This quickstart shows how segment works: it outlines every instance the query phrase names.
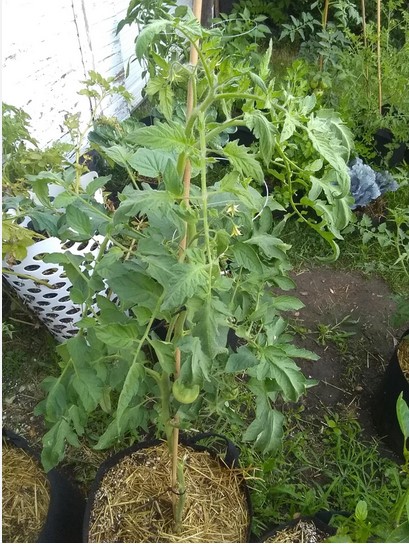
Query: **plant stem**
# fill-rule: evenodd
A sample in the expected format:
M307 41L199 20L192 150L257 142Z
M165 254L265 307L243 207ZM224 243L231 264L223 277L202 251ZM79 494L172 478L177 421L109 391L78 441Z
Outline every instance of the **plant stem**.
M13 275L23 279L28 279L32 281L41 285L51 288L49 289L53 289L53 284L52 284L47 280L42 280L33 276L26 274L3 268L2 269L2 273L8 275Z

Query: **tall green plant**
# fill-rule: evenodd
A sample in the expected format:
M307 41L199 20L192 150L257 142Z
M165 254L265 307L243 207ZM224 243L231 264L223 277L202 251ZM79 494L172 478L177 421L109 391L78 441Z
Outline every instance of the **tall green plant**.
M64 239L88 239L98 232L105 237L97 258L69 253L47 255L44 261L62 264L73 285L70 298L84 307L79 333L59 347L60 374L45 380L46 398L36 410L43 415L51 428L44 437L43 462L48 470L63 458L66 441L78 447L95 411L105 412L108 424L97 438L96 449L104 449L131 433L137 436L155 426L156 434L167 437L171 450L174 425L188 430L205 408L228 412L227 394L238 379L254 398L254 419L242 422L245 439L264 452L280 446L284 416L275 407L276 400L296 401L309 385L293 358L316 359L315 355L293 345L281 313L302 308L300 300L280 292L294 287L287 275L289 245L283 243L273 225L271 211L280 207L273 196L264 196L253 185L264 185L263 166L274 160L291 181L291 139L297 131L309 138L310 146L321 158L312 168L310 199L328 226L348 191L348 178L342 154L348 154L350 141L340 122L329 111L314 115L311 99L300 101L295 111L276 102L268 71L271 49L265 55L258 74L244 63L233 66L217 47L219 36L203 29L189 11L182 16L153 21L142 30L136 42L136 57L149 56L157 35L165 30L183 35L192 44L201 39L198 68L180 65L193 90L193 111L183 120L173 115L174 103L170 98L164 112L166 120L149 127L137 128L127 136L127 146L117 146L116 154L137 172L150 168L158 179L157 191L143 182L141 187L126 187L120 196L120 207L110 214L68 187L59 198L67 207L60 221L68 226L62 232ZM229 127L247 125L260 140L257 153L221 137ZM221 179L211 183L208 174L216 156L226 161L227 171ZM184 195L182 179L188 161L192 167L193 182L188 204ZM168 59L162 59L154 80L159 85L168 82ZM106 289L117 296L117 303L98 293ZM180 374L175 371L175 351L181 354ZM319 201L321 191L333 200L326 206ZM232 109L241 102L243 112L233 118ZM238 345L228 343L229 330L235 333ZM224 112L224 118L216 121L213 111ZM296 167L296 179L306 183Z

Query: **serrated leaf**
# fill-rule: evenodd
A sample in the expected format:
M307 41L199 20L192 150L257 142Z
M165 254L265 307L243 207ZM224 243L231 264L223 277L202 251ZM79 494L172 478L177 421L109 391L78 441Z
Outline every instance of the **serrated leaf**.
M116 415L117 428L121 432L122 425L121 422L122 417L125 411L129 406L132 399L138 392L141 381L145 374L144 368L140 361L134 361L129 370L126 377L119 397Z
M65 215L67 223L71 229L75 231L77 235L85 239L85 240L91 238L94 233L89 216L80 208L71 204L66 208L66 213Z
M269 259L275 258L283 261L287 258L285 253L291 246L285 243L280 239L275 237L268 234L260 234L254 236L245 242L247 244L255 245L261 249L262 253Z
M280 143L282 143L286 141L292 137L296 129L296 125L294 120L292 116L289 114L287 114L283 126L280 137Z
M85 191L89 196L93 196L97 190L103 187L110 181L112 177L111 175L109 175L105 176L97 177L90 182L86 187Z
M208 283L208 273L206 265L187 263L178 263L168 272L169 276L167 282L164 286L164 301L160 310L169 310L176 309L183 305L186 299L200 294Z
M171 121L173 113L174 93L170 85L166 85L161 87L159 91L159 106L161 111L165 117L167 121Z
M190 356L190 371L189 373L193 384L201 384L203 380L210 381L210 377L209 372L211 364L211 361L203 351L199 337L187 336L182 338L178 345L182 353L188 353ZM186 369L182 369L182 373L184 370L186 376ZM186 366L187 361L183 362Z
M288 401L297 402L300 396L305 392L306 386L306 379L298 367L287 355L282 349L274 346L268 346L264 351L265 363L258 368L258 378L263 379L267 378L274 379L277 383L281 390L283 398Z
M65 191L56 196L53 201L53 206L58 209L59 208L66 208L68 205L73 204L79 199L76 195L72 195Z
M53 421L57 420L62 417L66 410L67 404L67 395L66 388L58 378L48 378L47 388L46 411L48 420Z
M133 323L121 324L120 323L112 324L102 325L95 329L95 336L106 345L117 348L131 348L140 337L140 331L137 323L131 322Z
M299 310L305 306L298 298L292 296L286 295L280 295L273 298L273 304L275 309L282 311Z
M287 344L283 346L282 347L282 348L289 357L302 358L308 360L316 361L320 359L320 356L306 349L302 348L298 348L292 344Z
M178 173L175 165L173 160L168 160L165 167L163 171L163 181L168 192L178 197L183 195L183 183L181 177Z
M156 178L163 174L168 162L173 160L173 155L159 151L143 148L139 148L132 156L129 160L129 165L133 168L140 174L147 177Z
M279 449L282 444L284 416L278 411L273 409L269 406L268 401L263 401L258 403L255 420L249 426L243 436L243 440L246 441L254 442L254 447L263 453L267 453Z
M256 251L251 246L240 242L235 243L231 248L234 258L234 260L237 265L255 273L261 274L263 272L263 268L259 258Z
M170 25L169 21L165 20L155 20L150 23L144 27L138 36L136 41L135 52L136 56L140 61L145 54L150 44L155 36L166 29Z
M154 349L160 365L163 371L170 375L174 372L175 364L174 345L171 343L156 339L149 339L149 343Z
M126 147L121 145L114 145L110 147L101 147L104 153L113 161L124 168L128 167L129 161L132 157L134 153L133 151Z
M154 125L140 128L133 131L131 135L129 135L128 140L134 144L147 147L153 149L158 149L166 151L175 152L188 151L190 146L195 144L186 138L183 125L174 122L165 123L161 122Z
M65 447L67 436L72 432L68 421L64 417L55 423L43 438L43 447L41 455L41 461L46 473L53 468L63 459L65 452Z
M223 148L223 152L234 168L244 176L252 178L257 181L263 181L264 177L263 171L260 164L255 157L255 155L249 152L245 146L238 145L237 141L231 141Z
M253 132L259 140L261 156L266 166L268 166L271 160L274 147L274 139L275 127L262 113L257 110L245 115L246 124Z
M258 359L249 348L245 346L242 346L238 348L236 353L231 354L226 364L225 371L229 373L232 372L239 372L248 368L254 367L259 363Z

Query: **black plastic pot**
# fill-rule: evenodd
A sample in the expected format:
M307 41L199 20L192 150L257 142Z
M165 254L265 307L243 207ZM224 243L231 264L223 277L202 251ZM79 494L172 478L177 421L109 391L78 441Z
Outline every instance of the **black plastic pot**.
M375 399L375 403L373 412L376 425L380 434L395 453L403 459L403 442L404 438L397 419L396 408L396 402L401 392L403 392L403 398L409 405L409 383L403 372L398 359L398 346L397 346L385 372L381 387ZM409 328L402 336L400 341L409 334Z
M50 487L50 502L47 517L38 537L37 542L44 543L71 543L80 542L85 505L85 498L75 486L58 469L53 469L46 474ZM40 463L39 455L29 445L24 438L9 430L3 428L2 433L3 439L13 446L22 449Z
M386 128L380 128L374 135L375 146L378 153L378 157L375 157L374 162L380 166L381 159L387 156L390 151L389 146L393 143L395 147L388 161L388 167L393 168L401 164L404 160L409 161L409 149L408 144L404 142L397 142L391 130Z
M267 542L270 538L274 538L279 532L290 529L295 528L299 522L306 522L309 524L313 524L318 531L323 535L322 540L308 540L305 542L324 542L327 538L336 534L337 529L331 526L324 522L320 516L316 515L317 516L302 516L298 518L292 520L286 523L276 525L266 531L260 538L257 542ZM284 540L283 542L288 542Z
M225 437L221 435L210 433L201 433L192 437L180 436L180 443L197 451L208 451L215 456L224 452L223 461L229 468L238 468L240 449ZM102 463L98 470L90 491L85 511L83 527L82 542L89 542L89 532L91 515L94 503L104 475L114 466L126 457L137 451L154 447L160 444L161 440L151 440L138 443L117 453ZM246 542L251 542L251 533L252 505L249 490L243 479L242 488L247 501L249 516L249 524ZM211 438L214 443L211 447L201 445L197 443ZM121 486L121 481L117 483Z

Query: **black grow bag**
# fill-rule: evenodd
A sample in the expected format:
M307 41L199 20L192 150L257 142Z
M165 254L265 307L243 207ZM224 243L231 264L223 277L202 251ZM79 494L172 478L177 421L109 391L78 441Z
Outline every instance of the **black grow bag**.
M262 534L258 542L265 542L274 537L280 532L294 529L300 523L306 523L315 527L319 535L322 535L322 539L318 540L306 540L303 542L324 542L327 538L336 534L337 529L325 523L320 515L316 515L314 516L302 516L285 523L275 525ZM282 542L291 542L286 540L282 540Z
M180 436L180 442L183 446L187 446L197 451L208 451L215 457L223 452L223 461L229 468L239 468L240 449L224 436L212 433L201 433L192 437ZM85 511L83 527L82 542L88 542L90 522L94 502L104 475L124 458L137 451L154 447L160 444L161 440L154 439L135 444L113 455L101 464L91 487L86 506ZM250 494L247 485L243 479L242 485L242 489L245 495L248 508L249 518L249 526L247 532L246 542L252 542L251 537L251 522L253 513ZM200 440L217 439L218 443L211 447L198 444Z
M66 476L56 469L52 469L46 474L50 487L50 502L47 517L38 537L37 542L44 543L71 543L80 542L85 505L85 499L76 487L70 482ZM2 433L3 440L14 446L23 450L36 460L40 465L40 457L29 445L25 439L11 431L3 428Z
M400 394L403 393L403 398L409 405L409 383L403 372L399 362L398 353L399 344L395 350L388 366L385 372L381 387L375 400L374 411L374 419L380 434L395 453L403 459L403 442L404 438L398 422L396 411L396 403ZM409 328L401 337L400 343L404 337L409 335Z

